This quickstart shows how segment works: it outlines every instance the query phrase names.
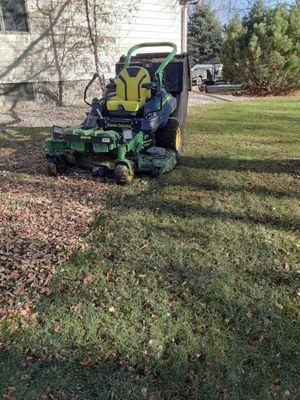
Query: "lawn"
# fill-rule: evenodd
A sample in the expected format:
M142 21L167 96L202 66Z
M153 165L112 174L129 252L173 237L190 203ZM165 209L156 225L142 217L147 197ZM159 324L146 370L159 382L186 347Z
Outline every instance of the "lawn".
M141 176L132 187L121 188L111 185L102 199L102 210L91 223L86 249L74 252L59 268L47 292L38 298L34 316L16 315L2 319L0 334L0 393L7 399L27 400L44 399L118 399L185 400L299 399L300 366L299 359L299 264L297 272L297 251L299 247L299 201L300 103L298 98L279 98L239 104L222 104L190 109L184 155L178 168L156 180Z

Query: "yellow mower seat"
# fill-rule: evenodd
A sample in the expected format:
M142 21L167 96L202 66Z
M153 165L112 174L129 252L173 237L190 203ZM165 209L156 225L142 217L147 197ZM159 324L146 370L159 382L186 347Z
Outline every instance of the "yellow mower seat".
M142 88L142 84L151 82L150 74L145 68L141 67L136 67L128 67L122 70L116 79L116 96L113 96L107 103L107 109L110 111L123 111L134 113L138 111L144 107L146 101L151 98L151 89Z

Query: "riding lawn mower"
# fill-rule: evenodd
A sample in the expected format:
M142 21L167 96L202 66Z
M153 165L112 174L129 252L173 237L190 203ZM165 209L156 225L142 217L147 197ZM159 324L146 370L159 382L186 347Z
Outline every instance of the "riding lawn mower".
M189 61L187 54L177 54L177 48L175 44L170 42L159 42L157 43L144 43L133 46L128 52L127 56L122 56L116 66L116 78L111 80L107 86L105 96L101 99L94 98L91 103L87 101L87 95L89 88L98 77L96 73L86 87L84 93L84 102L91 107L81 125L74 128L53 127L52 137L46 141L48 165L48 174L54 176L64 172L69 164L91 169L93 177L104 177L114 172L116 182L120 184L128 184L133 181L135 172L141 171L150 172L152 176L157 177L175 167L179 156L182 151L187 110L188 93L191 89L191 85ZM141 47L170 46L173 50L169 53L143 53L132 56Z

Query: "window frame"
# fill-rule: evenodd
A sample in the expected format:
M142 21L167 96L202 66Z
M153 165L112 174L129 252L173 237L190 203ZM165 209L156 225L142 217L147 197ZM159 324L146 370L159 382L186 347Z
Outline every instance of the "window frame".
M17 35L26 35L31 34L31 29L29 16L27 0L23 0L24 2L25 11L26 15L28 30L29 31L7 31L5 27L5 23L4 21L2 9L1 4L0 5L0 36L1 34L10 35L8 34Z

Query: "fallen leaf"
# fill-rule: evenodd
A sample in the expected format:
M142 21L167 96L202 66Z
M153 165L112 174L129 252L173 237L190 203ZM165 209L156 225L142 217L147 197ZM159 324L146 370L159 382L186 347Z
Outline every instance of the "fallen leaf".
M55 333L60 333L62 331L60 326L58 325L54 327L53 330Z
M79 362L81 364L79 365L87 366L91 364L91 359L87 359Z
M20 295L24 294L25 290L23 285L18 286L15 290L14 293L16 296L20 296Z

